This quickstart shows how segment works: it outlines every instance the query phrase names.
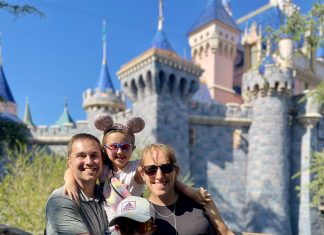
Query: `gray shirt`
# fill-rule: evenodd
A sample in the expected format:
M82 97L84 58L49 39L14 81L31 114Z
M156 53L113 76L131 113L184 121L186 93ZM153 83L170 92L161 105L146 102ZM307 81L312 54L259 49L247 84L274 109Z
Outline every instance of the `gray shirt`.
M80 189L80 204L75 203L74 201L67 196L63 195L63 187L62 187L53 191L48 200L46 206L46 234L50 235L59 234L77 234L88 233L96 235L101 235L105 234L108 228L108 221L106 213L104 209L104 199L102 196L100 189L96 187L95 195L95 199L88 198Z

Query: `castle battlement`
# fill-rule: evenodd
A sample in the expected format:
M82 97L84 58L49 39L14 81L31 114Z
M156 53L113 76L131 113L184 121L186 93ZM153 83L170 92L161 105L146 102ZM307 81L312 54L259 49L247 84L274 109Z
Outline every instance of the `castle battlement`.
M218 125L250 125L251 121L252 113L252 109L250 105L246 104L229 103L225 105L220 104L216 103L200 103L192 101L189 107L189 118L191 123L201 124Z
M293 89L293 84L292 71L289 69L284 69L280 68L275 65L265 65L265 69L264 74L259 73L259 71L255 70L244 74L243 79L243 84L242 88L244 98L248 101L252 99L260 96L262 97L267 96L271 96L275 94L291 96Z
M112 114L112 118L117 122L121 122L124 123L132 117L133 115L132 109L127 109L127 110L119 112L113 115Z
M84 132L88 129L89 129L87 120L78 120L74 126L72 123L66 123L62 125L64 126L54 125L48 126L44 125L34 126L30 126L28 127L34 139L38 139L43 137L54 138L53 141L57 136L57 138L68 137L68 139L73 135L77 133Z

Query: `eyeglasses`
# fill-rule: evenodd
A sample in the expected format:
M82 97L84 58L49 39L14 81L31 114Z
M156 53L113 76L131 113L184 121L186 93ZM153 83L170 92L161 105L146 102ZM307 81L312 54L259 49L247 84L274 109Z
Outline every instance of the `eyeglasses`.
M127 152L128 152L135 147L133 144L125 143L110 143L112 144L108 144L104 145L104 147L109 149L110 150L114 153L116 153L120 148L121 150L121 151L126 153Z
M151 231L154 229L154 225L152 221L150 220L143 223L138 222L130 219L126 219L120 220L118 221L117 226L116 226L118 230L125 234L132 234L136 231L141 234L146 232Z
M163 164L159 166L155 165L143 166L143 169L146 174L150 176L152 176L156 174L159 167L163 174L168 174L172 172L174 170L175 164L169 163L166 164Z

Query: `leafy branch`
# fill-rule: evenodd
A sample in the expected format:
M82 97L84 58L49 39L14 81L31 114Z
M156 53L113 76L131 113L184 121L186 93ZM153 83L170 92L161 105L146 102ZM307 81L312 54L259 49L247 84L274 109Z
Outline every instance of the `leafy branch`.
M43 17L45 16L43 12L32 6L28 5L17 5L11 4L6 1L2 0L0 0L0 9L6 10L7 11L12 14L16 16L27 14L32 14L37 15L41 17Z

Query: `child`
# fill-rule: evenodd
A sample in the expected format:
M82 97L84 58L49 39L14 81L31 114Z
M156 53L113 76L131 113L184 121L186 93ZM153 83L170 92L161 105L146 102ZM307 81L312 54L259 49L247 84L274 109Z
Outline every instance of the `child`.
M123 199L131 195L136 196L142 196L144 189L144 184L138 170L139 160L130 160L135 147L135 137L134 133L138 133L144 129L145 125L144 120L138 117L131 118L125 125L118 123L114 123L110 115L100 114L95 117L94 122L97 129L103 131L102 145L104 148L110 162L105 166L102 174L100 177L101 184L104 184L103 193L108 203L107 212L109 221L115 214L115 210L119 202ZM176 183L176 189L182 192L194 200L202 204L210 200L208 197L204 198L199 189L192 188L177 180ZM65 187L68 195L78 202L77 186L73 176L68 169L64 177L66 182Z

